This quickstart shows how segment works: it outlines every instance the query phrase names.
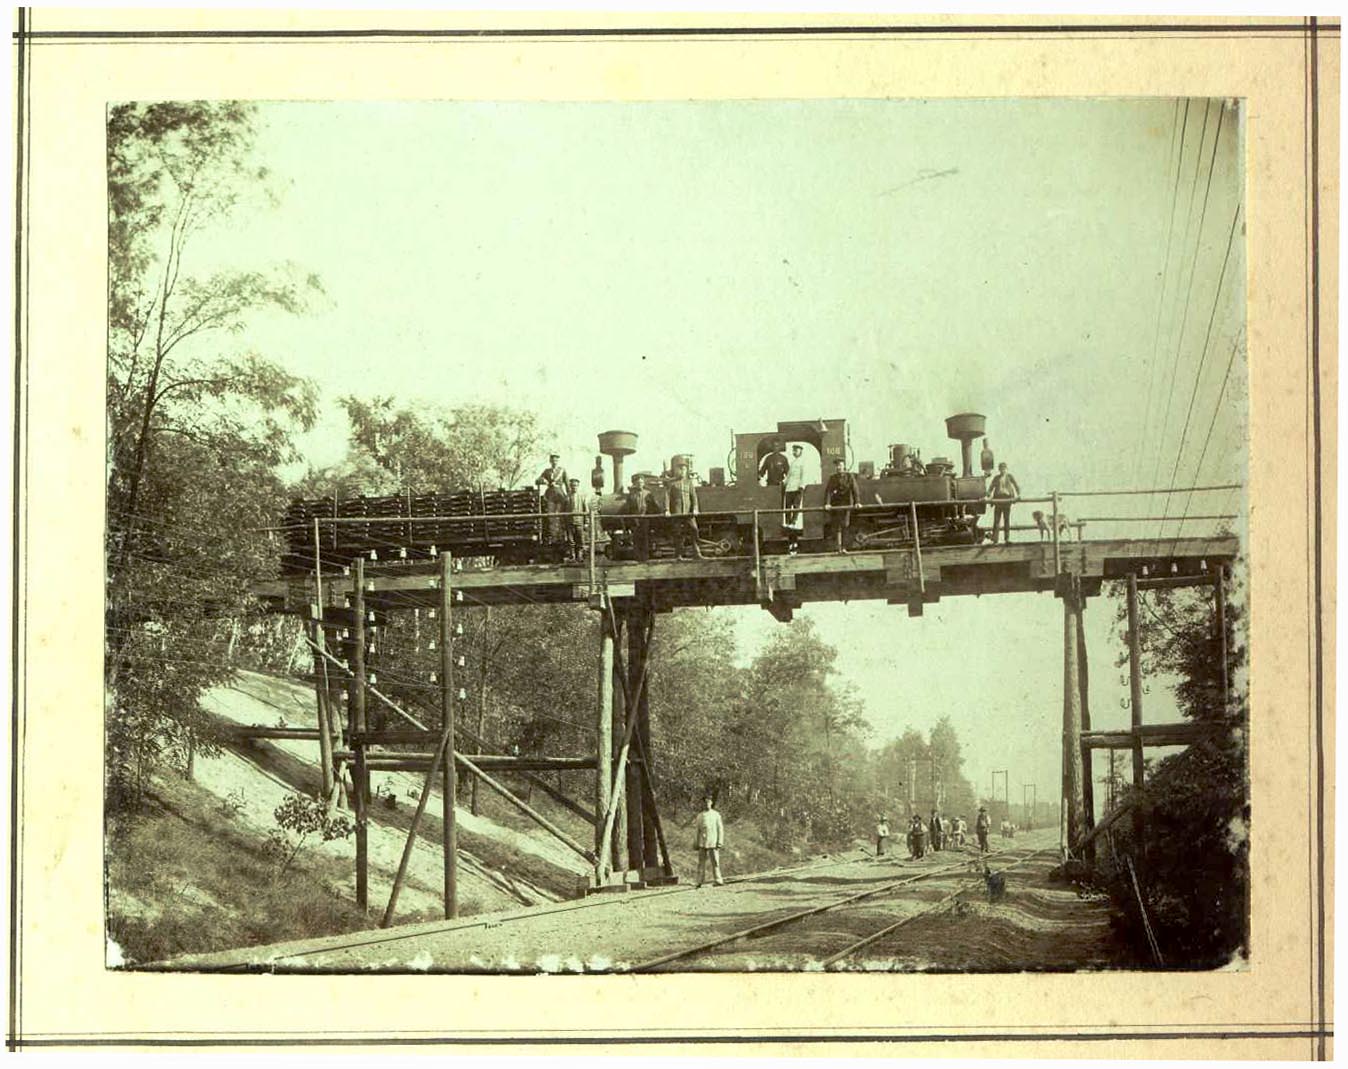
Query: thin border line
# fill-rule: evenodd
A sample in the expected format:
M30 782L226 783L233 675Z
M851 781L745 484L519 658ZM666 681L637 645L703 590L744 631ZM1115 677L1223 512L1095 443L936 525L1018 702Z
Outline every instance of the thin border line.
M15 281L16 400L27 399L23 372L27 323L23 312L22 270L29 251L23 240L26 205L24 155L29 123L28 50L34 42L200 39L413 38L709 37L936 35L959 38L981 33L1003 38L1018 32L1042 37L1058 33L1088 37L1114 33L1177 36L1181 34L1238 37L1270 32L1277 37L1307 36L1305 25L1270 24L1030 25L917 27L911 26L835 26L657 28L421 30L239 31L31 31L31 9L18 8L18 86ZM736 1044L752 1042L936 1042L1036 1040L1310 1038L1317 1040L1322 1059L1331 1030L1324 1027L1324 809L1322 559L1319 541L1323 534L1319 372L1318 35L1339 36L1338 22L1320 27L1318 17L1310 18L1311 205L1311 358L1315 376L1312 393L1315 499L1314 522L1315 635L1315 716L1317 827L1321 849L1318 855L1317 948L1319 1028L1291 1031L988 1034L966 1035L799 1035L623 1037L615 1042L642 1044L697 1042ZM18 821L11 822L10 1050L25 1046L116 1046L132 1042L157 1046L305 1046L399 1044L598 1044L616 1041L601 1037L527 1037L476 1039L449 1037L417 1039L305 1038L204 1040L122 1039L90 1040L22 1039L17 1035L18 975ZM20 559L18 536L26 519L20 509L22 425L16 405L14 476L15 586L13 651L15 684L11 722L11 817L17 816L18 788L20 602L17 582Z
M18 830L20 761L19 756L21 703L19 666L21 623L19 588L21 532L22 438L21 399L27 399L24 388L24 358L23 271L27 250L24 240L25 184L27 176L24 164L27 97L27 45L28 9L21 7L18 11L19 38L16 71L17 79L15 229L14 270L15 355L13 457L13 534L11 582L14 586L11 645L13 662L13 687L10 731L11 745L10 772L10 876L8 1037L7 1048L14 1051L18 1045L20 954L21 931L18 902L20 892Z
M1159 24L1108 23L1094 24L1055 23L1051 24L979 24L946 26L880 25L797 25L750 27L719 26L659 27L504 28L500 27L433 29L221 30L109 30L105 31L67 30L27 32L29 39L106 41L123 40L207 39L276 40L314 38L347 39L541 37L699 37L714 36L747 37L769 35L798 36L878 35L911 36L936 33L957 36L985 33L1000 34L1015 32L1038 35L1069 34L1087 35L1139 31L1167 34L1189 34L1237 36L1255 33L1271 33L1292 38L1305 34L1304 23L1254 23L1234 25L1221 23Z
M1312 403L1315 496L1313 505L1314 527L1314 547L1313 551L1315 616L1314 625L1315 656L1314 739L1315 750L1317 847L1314 853L1317 885L1315 946L1317 986L1317 1023L1323 1028L1326 1016L1325 973L1324 769L1323 718L1323 561L1321 398L1320 357L1319 188L1318 17L1310 16L1310 159L1311 181L1311 360L1313 380ZM1326 1057L1325 1039L1322 1034L1317 1040L1317 1058L1323 1061Z
M397 1045L404 1046L452 1045L457 1046L591 1046L621 1044L647 1046L702 1043L738 1046L765 1042L820 1045L830 1043L875 1042L896 1043L1081 1042L1159 1040L1218 1040L1324 1038L1327 1033L1320 1029L1303 1030L1206 1032L1052 1033L1033 1034L979 1033L954 1036L940 1033L871 1035L847 1033L832 1035L816 1033L793 1033L782 1035L707 1034L609 1037L605 1035L583 1036L490 1036L486 1037L434 1036L390 1038L376 1037L319 1038L167 1039L132 1035L116 1039L26 1039L18 1045L26 1047L104 1047L128 1045L170 1047L252 1046L259 1047L307 1046L311 1047Z

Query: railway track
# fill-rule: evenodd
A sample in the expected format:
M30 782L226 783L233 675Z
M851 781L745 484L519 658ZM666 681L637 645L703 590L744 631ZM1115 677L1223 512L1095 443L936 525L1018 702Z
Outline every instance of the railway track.
M754 924L689 947L642 962L626 970L632 972L655 972L677 962L700 962L700 967L716 968L709 963L746 940L755 940L755 957L771 958L775 953L760 941L786 936L798 944L802 937L801 923L937 878L966 873L983 860L1008 859L1009 854L1020 854L997 871L1003 873L1011 871L1052 850L1041 848L1023 852L1006 850L986 855L967 854L958 862L919 873ZM857 953L886 939L903 926L921 917L928 916L960 896L975 891L983 891L985 886L981 878L925 904L924 908L871 931L859 938L846 937L847 941L826 955L811 957L812 964L828 969L837 968ZM817 937L820 933L806 933Z
M374 947L390 948L401 942L420 939L436 934L494 928L557 914L623 905L634 897L641 901L694 892L698 888L692 884L682 884L657 890L645 891L631 897L626 894L608 894L561 902L550 908L522 911L505 915L485 914L454 921L421 923L404 926L409 930L368 930L352 933L345 939L324 939L309 948L291 950L262 962L243 961L220 967L222 971L250 971L287 962L302 962L305 958ZM875 861L868 852L857 856L823 855L817 859L797 865L729 877L724 881L727 886L740 885L812 870L854 865Z

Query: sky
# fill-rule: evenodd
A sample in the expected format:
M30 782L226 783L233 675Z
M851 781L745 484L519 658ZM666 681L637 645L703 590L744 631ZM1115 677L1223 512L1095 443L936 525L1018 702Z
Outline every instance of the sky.
M884 460L889 443L909 442L931 455L959 456L942 420L960 410L987 414L989 443L1029 497L1056 491L1244 482L1246 441L1242 119L1232 102L1156 100L850 100L605 103L265 103L257 156L271 171L280 202L237 219L193 252L197 268L289 261L320 276L327 294L308 316L262 315L246 331L247 344L321 384L325 416L301 446L315 466L341 459L347 430L334 400L347 393L437 404L498 403L535 411L568 468L589 471L599 431L621 428L639 434L638 467L690 452L699 471L725 463L733 432L769 429L784 419L847 418L854 460ZM863 695L876 743L949 714L963 741L968 778L985 791L993 769L1009 768L1012 799L1031 781L1049 798L1059 778L1063 614L1047 594L946 599L917 620L885 603L811 605L802 610L840 650L838 669ZM1098 727L1126 724L1109 604L1094 599L1087 611L1092 712ZM1160 496L1069 501L1070 516L1161 516ZM746 658L780 625L760 609L733 611ZM1194 495L1193 514L1243 511L1243 492ZM1087 535L1156 534L1160 523L1095 523ZM1173 718L1159 686L1148 699L1148 721ZM1189 521L1185 532L1211 531L1211 521Z

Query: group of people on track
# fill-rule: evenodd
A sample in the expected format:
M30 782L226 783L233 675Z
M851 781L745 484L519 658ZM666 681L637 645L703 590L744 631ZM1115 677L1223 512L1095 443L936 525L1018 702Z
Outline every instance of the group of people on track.
M943 817L937 809L933 809L930 820L926 822L920 814L914 813L907 824L906 840L910 859L921 859L929 851L938 851L966 844L968 826L963 817ZM987 852L991 823L986 807L980 806L974 824L974 830L980 852ZM876 824L876 857L886 856L890 834L888 819L882 815Z

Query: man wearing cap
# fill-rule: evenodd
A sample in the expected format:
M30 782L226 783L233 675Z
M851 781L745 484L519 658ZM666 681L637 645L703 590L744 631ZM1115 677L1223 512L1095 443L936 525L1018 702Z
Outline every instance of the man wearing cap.
M586 543L586 526L588 515L586 497L581 493L579 479L571 478L568 482L568 490L565 507L568 514L565 518L568 554L574 560L583 560L583 549Z
M687 470L686 462L680 458L675 461L673 474L666 487L667 510L671 517L671 532L677 557L684 560L684 544L690 541L693 556L700 559L703 555L698 542L699 534L696 519L699 510L696 484Z
M648 561L650 554L650 521L647 517L660 514L661 509L653 494L646 488L644 475L637 474L632 477L631 487L624 496L624 513L633 518L627 521L636 557L640 561Z
M760 478L765 479L767 487L780 486L785 479L789 466L789 462L782 450L780 440L774 440L771 444L772 451L763 459L758 472Z
M991 823L986 808L980 805L975 827L980 852L988 852L988 838Z
M560 455L553 453L549 455L549 466L545 468L536 481L536 486L541 487L543 510L546 515L544 535L545 541L551 544L561 544L564 540L564 536L561 513L566 509L567 491L569 481L566 471L559 465Z
M1005 463L1000 463L998 467L998 474L990 481L989 496L994 500L993 511L992 543L996 544L999 526L1003 531L1006 543L1010 544L1010 519L1011 503L1020 497L1020 491L1014 476L1010 474Z
M804 525L803 513L801 509L805 484L805 474L803 458L803 446L797 443L791 446L792 454L782 486L784 511L782 525L788 540L788 553L795 554L798 550L798 541Z
M852 509L860 504L860 493L855 475L847 471L844 458L834 458L834 472L828 480L825 493L825 508L827 513L826 536L834 543L835 552L848 553L845 544Z

